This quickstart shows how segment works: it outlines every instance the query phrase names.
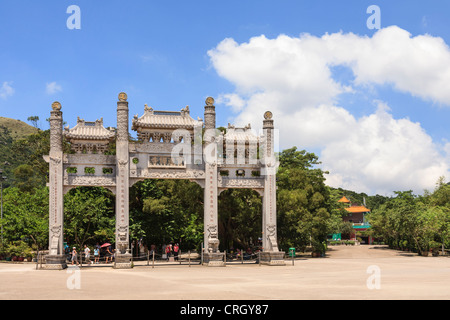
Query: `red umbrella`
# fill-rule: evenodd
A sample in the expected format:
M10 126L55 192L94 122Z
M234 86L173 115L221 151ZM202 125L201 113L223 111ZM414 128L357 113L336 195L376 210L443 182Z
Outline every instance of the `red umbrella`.
M102 245L101 248L109 246L111 246L111 244L110 243L106 243Z

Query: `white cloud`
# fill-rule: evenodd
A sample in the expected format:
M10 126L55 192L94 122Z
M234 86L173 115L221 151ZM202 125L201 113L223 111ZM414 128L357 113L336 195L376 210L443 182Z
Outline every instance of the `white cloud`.
M450 106L450 92L447 87L450 80L450 49L441 38L428 35L419 35L413 38L407 31L395 26L379 30L372 38L340 33L322 36L320 49L326 52L329 63L350 65L355 75L355 84L391 84L400 91L407 92L412 95L444 105Z
M371 37L339 33L329 34L319 37L303 34L298 37L279 36L275 39L268 39L264 36L251 38L247 43L238 44L232 39L225 39L215 48L208 52L212 65L218 74L234 84L236 88L235 92L222 94L217 101L231 107L236 114L236 125L257 124L261 122L264 111L269 110L273 111L275 123L280 129L280 143L282 148L295 145L301 148L320 149L324 169L330 169L329 183L335 186L347 187L356 191L387 193L397 190L414 189L417 193L433 186L439 176L449 174L450 162L439 151L437 146L419 124L406 119L394 119L385 103L378 102L377 110L372 114L358 119L337 103L337 99L341 93L362 91L371 86L388 84L400 91L445 106L450 106L450 90L446 89L450 81L450 49L441 38L424 35L413 37L405 30L393 26L378 31ZM333 79L331 70L332 66L346 66L352 70L355 79L349 84L344 85Z
M227 79L236 85L239 95L250 95L260 92L274 92L290 94L295 91L297 96L302 98L299 102L305 105L316 105L322 103L330 103L335 96L343 91L342 87L331 78L331 73L323 58L302 45L303 41L298 38L292 38L282 35L275 39L268 39L263 36L253 38L247 43L239 45L232 39L225 39L214 49L208 52L214 67L219 75Z
M232 108L233 112L238 112L242 110L245 106L245 100L244 100L238 95L233 93L231 94L223 94L219 96L216 100L217 105L218 104L224 104Z
M5 100L9 97L13 95L15 91L11 86L11 82L7 82L5 81L0 88L0 97Z
M322 152L322 159L325 169L330 170L331 174L327 182L332 186L367 192L384 193L393 191L414 189L415 192L420 193L426 188L431 188L440 176L448 172L449 163L439 152L437 147L433 142L431 138L421 127L419 123L414 123L407 119L394 119L385 104L380 103L376 112L360 119L350 129L345 139L326 144Z
M260 91L275 90L282 92L291 92L295 90L300 98L300 103L310 105L333 102L337 95L351 89L334 81L331 76L330 65L345 65L350 67L355 75L354 85L377 84L392 84L398 90L445 105L450 106L450 91L447 86L450 81L450 49L441 38L424 35L413 37L406 31L394 25L376 32L372 38L359 36L351 33L342 33L326 34L320 38L306 34L296 38L281 35L275 39L268 39L264 36L251 38L248 43L238 44L232 39L225 39L215 48L208 52L212 63L218 74L235 84L239 93L252 93Z
M55 82L50 82L52 83L46 83L46 93L50 95L52 95L58 92L61 92L62 90L62 89L61 85L60 85Z

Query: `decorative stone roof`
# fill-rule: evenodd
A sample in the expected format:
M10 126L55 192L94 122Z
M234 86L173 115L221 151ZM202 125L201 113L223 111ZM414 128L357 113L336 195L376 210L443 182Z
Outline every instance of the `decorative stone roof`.
M144 113L140 118L136 114L132 120L132 130L138 131L138 132L145 128L146 129L189 129L193 130L194 126L201 125L201 119L195 120L190 116L189 111L189 107L187 106L179 111L156 111L152 108L145 105Z
M235 128L235 126L228 124L228 128L226 134L225 133L224 138L225 144L227 141L244 142L250 142L257 143L258 141L258 137L255 133L251 128L250 124L249 124L243 128Z
M88 122L78 117L76 126L71 129L70 130L68 126L64 128L64 135L67 139L72 140L105 140L112 141L115 137L115 132L110 129L106 129L103 125L103 118L94 122Z

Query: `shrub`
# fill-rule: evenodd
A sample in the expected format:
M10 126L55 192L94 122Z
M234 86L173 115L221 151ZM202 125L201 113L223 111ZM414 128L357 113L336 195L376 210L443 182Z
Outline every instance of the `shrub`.
M32 249L23 241L14 241L8 246L6 251L10 256L14 256L21 257L31 256L32 252Z

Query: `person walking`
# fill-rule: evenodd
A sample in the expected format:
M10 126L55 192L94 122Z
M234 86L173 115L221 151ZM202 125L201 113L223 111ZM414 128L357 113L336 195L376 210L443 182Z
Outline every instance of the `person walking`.
M86 244L84 247L85 247L84 251L85 255L85 258L89 266L91 264L90 257L90 251L91 251L89 247L88 248Z
M176 243L173 248L174 256L174 260L177 261L178 261L178 256L179 248L178 243Z
M72 255L71 260L73 266L74 262L76 263L76 266L78 266L77 254L76 247L73 247L72 251Z
M112 252L110 251L110 247L109 245L106 249L106 262L104 263L108 263L109 258L111 258L111 264L113 260L112 256Z

